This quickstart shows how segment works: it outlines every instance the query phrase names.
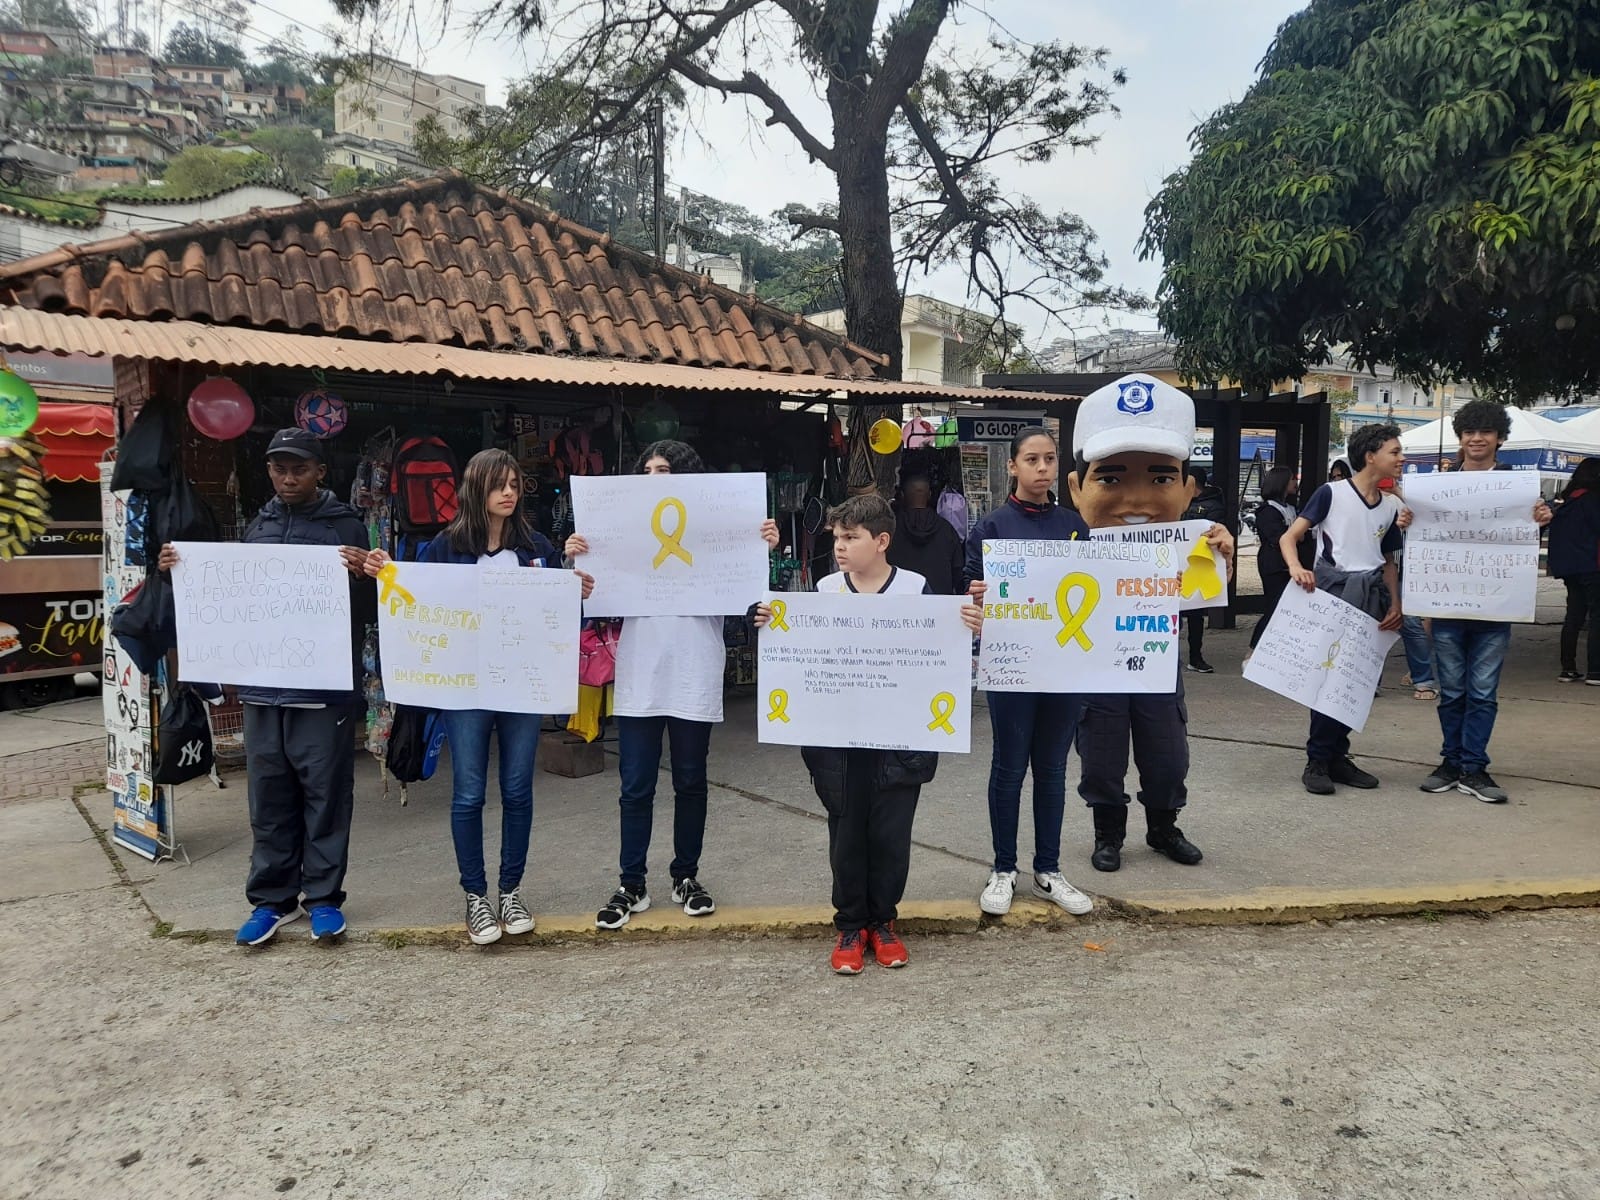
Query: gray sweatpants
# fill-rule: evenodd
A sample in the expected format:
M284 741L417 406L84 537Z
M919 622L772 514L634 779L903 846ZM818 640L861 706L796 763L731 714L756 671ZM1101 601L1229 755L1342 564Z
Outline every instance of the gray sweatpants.
M293 911L303 893L306 906L343 903L353 799L355 706L341 705L312 709L245 704L243 726L247 760L248 798L254 845L246 895L252 907L269 907L281 912Z
M1180 674L1176 692L1163 694L1106 694L1086 696L1076 735L1081 768L1079 793L1089 806L1126 806L1129 802L1124 786L1128 765L1130 737L1140 785L1138 799L1147 809L1176 810L1184 807L1187 799L1186 778L1189 765L1186 710Z

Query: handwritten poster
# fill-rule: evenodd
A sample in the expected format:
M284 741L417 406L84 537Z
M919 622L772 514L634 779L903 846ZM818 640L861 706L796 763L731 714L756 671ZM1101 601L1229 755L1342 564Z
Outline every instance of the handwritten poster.
M1540 497L1538 473L1481 471L1407 475L1403 490L1405 502L1415 516L1405 538L1402 606L1406 615L1518 622L1534 621L1538 570L1539 530L1531 514Z
M960 619L960 597L791 593L770 600L774 618L759 636L758 701L758 741L773 744L915 750L966 753L970 751L971 691L971 635Z
M1261 640L1242 672L1247 680L1341 722L1358 731L1365 727L1385 660L1399 634L1379 631L1379 622L1357 608L1324 591L1307 592L1296 585L1286 588Z
M1091 531L1092 539L1175 546L1182 571L1180 611L1226 607L1228 600L1226 560L1202 539L1213 523L1202 518L1171 523L1135 525L1099 528Z
M1181 549L1173 544L1108 541L1031 541L995 540L983 543L986 594L977 686L994 691L1097 693L1171 693L1177 686Z
M602 477L575 476L571 480L575 530L588 541L589 551L578 564L595 578L595 587L584 611L591 616L683 615L741 615L768 590L768 549L758 534L766 515L766 476L756 473Z
M524 713L571 713L578 699L578 642L581 625L581 580L571 571L485 565L395 563L379 580L380 657L385 695L388 701L438 709L478 709Z
M180 680L309 690L350 690L353 677L349 577L335 546L252 545L186 542L175 544L180 560L172 572Z

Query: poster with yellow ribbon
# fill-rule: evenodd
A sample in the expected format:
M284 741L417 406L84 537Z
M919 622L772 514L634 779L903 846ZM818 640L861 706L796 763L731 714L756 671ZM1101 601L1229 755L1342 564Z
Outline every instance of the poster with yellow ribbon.
M571 478L575 531L586 539L590 548L577 565L595 577L595 589L583 609L588 616L707 615L742 614L765 594L768 584L768 551L759 534L767 504L765 475L757 473L701 474Z
M1203 538L1213 522L1203 519L1191 519L1172 523L1140 524L1096 528L1090 532L1093 539L1150 544L1169 547L1171 558L1181 573L1180 611L1225 607L1228 602L1226 561Z
M760 633L758 648L758 741L775 744L970 753L971 693L971 636L960 619L960 596L791 593L770 599L773 620Z
M1170 693L1176 689L1179 654L1179 601L1182 567L1172 545L1113 541L1032 541L996 540L983 543L986 592L978 687L995 691L1092 693Z

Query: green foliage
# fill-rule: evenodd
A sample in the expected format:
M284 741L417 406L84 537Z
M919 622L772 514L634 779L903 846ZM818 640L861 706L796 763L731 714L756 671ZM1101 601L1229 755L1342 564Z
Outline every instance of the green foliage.
M214 66L225 68L246 68L249 64L248 58L237 42L228 40L219 34L213 35L198 25L180 21L174 25L163 46L162 57L169 62L184 64Z
M329 195L342 195L357 191L366 190L382 186L394 180L394 175L359 167L344 166L335 170L328 184Z
M67 0L8 0L0 5L0 29L11 30L34 29L41 27L57 27L85 31L93 29L93 21L84 8Z
M270 179L289 189L304 192L308 190L312 182L322 174L327 150L322 139L315 130L302 126L266 126L247 136L248 145L271 162Z
M164 175L165 185L164 194L176 197L186 197L208 195L246 183L272 181L276 169L271 159L258 152L237 152L210 146L195 146L186 149L168 161Z
M1194 130L1192 162L1169 178L1147 210L1142 252L1165 259L1159 318L1178 340L1180 364L1195 378L1237 377L1254 387L1301 376L1345 342L1359 365L1385 362L1418 379L1464 378L1520 400L1600 384L1600 66L1600 9L1590 0L1316 0L1282 26L1252 89ZM1575 316L1576 332L1557 330L1557 317Z

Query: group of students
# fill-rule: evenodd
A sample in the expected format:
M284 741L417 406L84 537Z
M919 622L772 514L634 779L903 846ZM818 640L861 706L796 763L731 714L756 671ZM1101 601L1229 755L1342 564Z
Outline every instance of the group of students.
M1076 746L1082 767L1078 791L1092 813L1094 869L1114 872L1121 864L1130 795L1124 790L1131 741L1149 848L1181 865L1197 865L1204 855L1176 824L1187 802L1187 714L1180 672L1169 694L1078 695L1072 692L989 692L993 748L987 791L993 858L978 904L988 914L1009 912L1019 876L1018 837L1023 781L1032 773L1032 893L1076 915L1094 905L1061 871L1068 752ZM709 916L717 905L699 878L707 821L707 764L712 728L723 719L723 646L721 616L650 616L625 619L616 652L614 712L619 732L619 884L594 918L598 929L616 930L651 905L647 866L661 753L667 746L674 800L670 901L691 917ZM1071 507L1058 502L1062 465L1055 439L1043 428L1023 429L1009 446L1010 495L971 529L960 568L963 621L982 635L984 540L1075 540L1114 527L1176 521L1188 510L1197 488L1188 463L1195 431L1192 400L1169 386L1136 374L1101 389L1080 404L1066 478ZM237 934L240 944L259 945L307 910L315 939L341 934L352 792L356 663L349 693L247 693L245 730L254 849L245 893L254 910ZM895 926L909 868L912 826L921 788L934 776L936 755L806 746L801 757L827 814L836 934L829 963L840 974L858 973L869 954L886 967L902 966L910 958ZM457 709L444 713L452 760L451 827L470 940L480 945L532 930L535 921L521 893L532 828L534 766L540 716ZM1389 489L1403 463L1394 426L1359 429L1350 439L1353 476L1324 486L1295 514L1286 480L1271 473L1271 512L1282 519L1268 605L1290 585L1331 590L1393 628L1401 621L1393 554L1410 514ZM326 470L318 441L299 430L284 430L269 445L268 470L276 494L246 531L243 541L337 545L352 580L354 619L372 610L371 587L389 557L369 549L358 515L321 487ZM573 569L590 547L580 531L559 551L525 520L518 463L503 450L486 450L472 459L461 478L459 514L425 551L425 562L466 564L499 561L546 569ZM1487 776L1484 674L1505 643L1482 622L1435 623L1435 644L1462 649L1440 654L1444 761L1422 786L1498 799ZM891 561L898 516L885 500L868 494L849 498L827 513L838 571L818 582L819 592L914 595L934 591L926 577ZM1313 793L1378 784L1349 757L1349 729L1313 712L1303 784ZM491 731L497 735L502 812L501 853L495 898L491 901L482 843ZM681 441L646 446L635 469L648 474L703 471L698 454ZM1215 523L1205 537L1232 569L1233 536ZM1462 436L1475 447L1462 469L1482 469L1484 438ZM750 533L772 548L779 532L768 519ZM1302 562L1301 544L1315 527L1314 567ZM177 556L165 546L159 565L170 570ZM580 570L585 597L594 581ZM757 627L771 615L756 605Z

